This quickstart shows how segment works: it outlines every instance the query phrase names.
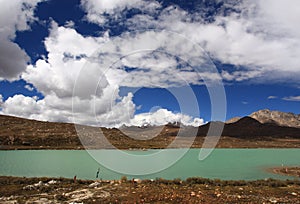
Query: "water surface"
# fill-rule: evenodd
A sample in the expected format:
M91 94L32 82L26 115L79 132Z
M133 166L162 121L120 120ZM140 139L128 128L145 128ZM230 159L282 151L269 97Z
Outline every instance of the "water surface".
M293 178L285 176L276 175L266 171L267 168L284 165L289 166L300 166L300 149L215 149L209 157L202 161L198 161L198 157L200 149L190 149L179 161L172 166L160 172L154 174L138 176L132 175L125 175L129 178L155 179L159 177L167 179L171 179L178 178L185 179L189 177L194 177L217 178L225 180L252 180L270 178L282 179ZM72 178L75 174L78 178L87 179L95 179L97 170L100 166L100 177L103 179L119 179L124 175L106 168L100 165L84 150L16 150L14 151L0 151L0 175L4 176L15 176L38 177L44 176L51 177L65 177ZM97 154L104 155L108 157L112 157L114 161L124 166L129 165L131 166L150 165L145 163L133 164L127 164L113 157L115 150L96 150ZM154 153L160 150L150 150L146 151L125 151L130 154L147 154ZM168 151L175 153L180 149L169 149Z

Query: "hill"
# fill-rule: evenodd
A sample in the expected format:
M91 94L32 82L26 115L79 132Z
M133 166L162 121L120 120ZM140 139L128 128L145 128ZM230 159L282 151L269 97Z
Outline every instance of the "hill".
M46 122L32 120L10 116L0 115L0 149L84 149L82 142L86 148L107 148L132 149L167 148L175 139L179 142L171 148L178 148L189 147L189 137L197 135L192 147L201 147L210 127L211 127L210 136L216 136L221 133L221 137L217 146L222 148L233 147L243 148L258 147L300 147L300 128L283 126L273 123L262 123L255 119L250 117L244 117L232 123L211 122L199 127L180 126L176 125L168 124L164 126L130 127L121 127L120 129L112 128L113 129L79 125L75 126L76 125L68 123ZM81 140L77 135L81 132ZM99 132L101 132L102 137L99 137Z

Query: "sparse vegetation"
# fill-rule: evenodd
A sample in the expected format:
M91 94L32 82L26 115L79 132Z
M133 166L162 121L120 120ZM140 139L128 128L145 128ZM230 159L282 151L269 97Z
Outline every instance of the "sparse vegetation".
M120 181L90 180L79 180L74 184L73 179L57 178L29 178L7 177L0 177L0 203L11 202L23 203L27 202L32 203L38 202L43 203L68 203L72 202L95 203L273 203L297 203L300 198L300 180L290 180L284 181L271 179L252 181L226 181L217 179L213 180L195 177L184 180L179 179L169 180L158 178L154 180L142 180L138 182L134 182L123 176Z
M44 122L0 115L0 149L82 149L84 148L77 134L74 124ZM178 141L176 146L172 146L172 148L179 148L190 147L188 142L191 132L195 132L195 127L184 127L182 131L182 137L176 137L179 129L179 127L167 125L163 127L149 127L143 128L133 127L129 127L119 130L115 128L100 128L84 126L78 126L81 128L89 131L84 131L85 135L85 148L94 148L98 149L111 148L111 146L105 146L104 143L99 142L98 134L100 130L111 144L120 149L156 149L167 148L172 142L176 138ZM281 127L269 125L263 125L253 119L246 118L231 124L227 124L216 148L296 148L300 147L300 128ZM197 129L198 134L191 147L198 148L202 147L203 142L208 129L208 124ZM126 136L128 132L132 137ZM268 133L268 135L262 135L262 133ZM261 135L256 135L257 131ZM282 135L285 131L287 135ZM153 134L158 134L153 138ZM281 135L275 135L279 132ZM140 137L144 138L141 141Z

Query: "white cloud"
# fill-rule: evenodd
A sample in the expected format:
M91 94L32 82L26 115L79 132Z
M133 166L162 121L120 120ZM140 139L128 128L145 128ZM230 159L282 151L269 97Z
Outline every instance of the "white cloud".
M81 4L84 9L87 13L87 19L92 22L100 24L104 24L107 20L107 16L103 15L106 14L113 18L120 18L122 15L122 11L125 9L137 8L147 13L151 13L155 12L156 9L160 7L159 3L155 1L133 0L100 0L102 1L94 0L81 0Z
M34 118L31 116L38 115L40 112L41 114L41 108L38 104L38 102L31 97L27 97L23 95L14 95L13 97L9 97L2 105L2 113L5 114L14 115L29 118Z
M21 95L16 95L6 100L2 105L2 113L41 120L54 121L74 122L84 124L112 127L117 127L123 124L140 125L143 116L152 124L164 124L170 122L179 121L186 125L192 125L197 126L203 123L201 119L178 113L176 114L166 110L161 110L149 115L134 115L136 108L132 100L133 95L129 93L123 97L119 97L119 87L124 85L135 87L145 86L149 87L185 85L189 83L198 83L201 78L197 73L193 72L187 66L183 69L173 69L178 65L178 61L168 52L139 52L124 58L119 57L124 56L132 50L145 50L149 47L154 50L161 48L166 49L184 57L192 63L200 62L204 59L195 59L186 54L194 49L188 46L182 48L179 53L177 49L180 43L175 41L174 36L164 33L151 31L134 35L126 35L110 39L107 35L100 37L84 37L71 28L59 27L53 22L50 34L45 40L45 46L49 54L43 59L38 60L34 65L29 65L22 75L22 79L31 84L46 97L40 100L35 97L28 97ZM138 67L137 71L126 72L123 66ZM115 60L120 60L113 67L107 69ZM167 37L176 42L167 45ZM209 78L212 74L203 72L203 76ZM108 62L103 62L103 56L108 56Z
M70 20L68 21L66 21L64 27L69 28L74 28L75 25L74 21Z
M13 97L9 97L6 101L1 104L1 114L12 115L27 118L46 121L71 122L75 122L77 123L98 126L114 127L119 126L124 123L128 123L135 110L135 106L132 100L132 95L130 94L122 98L121 102L118 102L114 99L110 100L106 100L100 97L96 97L92 100L84 99L80 99L79 97L59 98L54 94L48 95L43 99L39 101L37 97L29 97L22 95L14 95ZM102 108L107 109L103 112L95 112L94 107L95 106L101 107L97 105L102 105ZM72 109L72 101L73 103L73 109Z
M29 58L24 50L21 49L18 44L14 43L13 40L14 40L16 31L22 31L30 29L29 25L34 19L34 10L38 2L42 0L24 0L12 1L0 0L0 57L0 80L6 79L9 80L17 79L20 73L22 73L25 69L29 60Z
M195 126L199 126L203 124L205 124L204 123L203 119L199 118L193 118L190 116L180 113L174 113L166 109L159 109L154 112L144 113L143 113L135 115L133 119L131 119L129 124L125 124L128 125L140 126L149 125L155 125L159 126L160 125L164 125L168 123L172 123L179 122L183 124L184 125Z
M115 126L122 122L128 122L135 110L135 106L133 102L131 92L126 96L121 98L118 94L120 85L111 83L103 73L104 68L100 65L86 60L93 54L95 47L99 46L106 41L107 36L95 38L89 37L84 37L77 33L74 29L62 27L58 27L56 23L53 23L49 37L45 41L45 45L46 49L49 53L45 59L38 60L35 65L28 65L26 72L22 74L22 78L32 85L46 97L36 102L36 98L24 97L17 95L6 100L2 107L5 114L11 114L29 118L33 118L41 120L56 121L73 122L73 118L77 122L82 124L97 125L110 127ZM15 105L28 107L26 110L14 108ZM123 113L126 109L128 114Z
M27 84L23 87L30 91L33 91L34 89L35 88L31 86Z
M26 72L22 74L22 78L35 87L46 97L40 100L17 95L4 102L3 111L9 113L47 120L72 121L72 111L80 123L112 126L123 123L135 124L142 124L146 120L156 124L160 124L168 120L163 115L169 115L171 120L175 118L183 120L187 123L199 122L185 115L172 113L166 110L134 116L135 105L132 100L131 93L124 97L119 97L119 86L144 87L163 87L182 86L188 83L197 84L203 84L201 77L208 80L220 80L220 75L210 69L211 65L208 58L204 52L198 52L197 45L201 45L209 55L223 63L237 65L231 70L222 70L221 77L227 81L244 81L250 79L264 81L276 81L288 78L291 83L299 83L300 35L297 19L299 19L299 1L292 1L288 4L282 4L283 1L275 0L263 2L259 1L246 1L236 5L243 11L239 14L231 14L227 16L217 16L214 22L195 21L194 15L175 7L169 7L160 12L156 11L160 6L157 2L136 0L130 1L94 1L81 0L82 5L86 12L88 21L104 24L108 18L122 19L122 11L131 8L137 8L145 12L123 22L133 29L157 28L154 30L145 30L129 33L124 33L117 37L110 37L107 33L100 37L85 37L76 32L72 27L72 23L67 23L66 27L59 27L53 22L49 37L45 39L45 45L48 52L48 56L27 67ZM32 108L32 114L26 110L13 110L14 105L22 103ZM75 109L72 110L72 102L73 90L76 80L78 85L73 100ZM21 29L28 29L28 24L20 24L15 27ZM192 70L187 65L198 66L198 73ZM15 31L13 27L8 27L13 30L5 36L13 36ZM285 100L297 100L298 98L285 97ZM150 15L154 13L158 14L157 19ZM136 68L127 72L126 67ZM178 68L180 62L184 64L183 68ZM102 76L97 91L95 88L99 81ZM99 122L94 122L95 114ZM22 51L18 50L21 57L23 59ZM22 64L26 61L17 60ZM293 8L289 10L286 5ZM10 43L7 47L13 47ZM22 69L15 72L20 73ZM282 11L277 11L282 7Z
M215 16L215 21L210 23L198 19L197 21L192 20L197 14L191 14L184 11L177 7L168 7L160 13L157 20L147 15L138 15L127 21L127 24L133 29L142 29L153 28L170 30L176 32L185 36L192 41L201 45L206 52L215 59L225 63L236 65L236 70L231 71L225 70L223 76L225 80L234 81L242 81L251 79L260 82L269 82L289 80L296 84L300 75L299 69L300 59L300 30L298 25L300 2L296 0L292 0L288 2L281 0L268 0L266 1L243 1L235 2L235 9L242 11L239 13L234 13L230 14L225 17L221 15ZM224 2L234 5L229 1ZM243 65L243 70L238 69Z
M282 98L283 100L290 101L300 101L300 96L289 96Z
M73 89L75 81L81 69L87 62L84 56L91 56L95 49L95 45L99 44L100 41L105 39L100 37L98 38L84 37L79 34L73 29L69 28L59 27L54 22L50 34L50 35L45 41L45 45L46 49L49 53L46 59L41 59L37 61L35 65L29 65L26 70L26 72L22 74L22 78L36 87L42 94L47 95L54 93L59 97L71 97L73 93ZM88 95L91 93L85 91L89 88L89 82L94 83L98 82L98 77L102 72L96 67L91 66L88 74L85 72L87 83L82 82L83 85L81 94ZM106 84L104 80L103 85L104 87Z
M1 111L1 106L3 103L3 97L0 93L0 109Z
M241 15L233 15L226 17L217 17L216 22L208 25L194 23L188 24L187 32L183 29L178 31L192 36L195 41L203 45L206 50L222 62L237 65L241 65L247 68L247 70L236 71L232 73L234 80L241 81L249 79L254 79L262 77L264 81L269 80L281 80L282 77L293 79L297 84L300 74L299 69L300 43L300 39L298 22L294 20L294 16L299 16L300 1L294 1L287 3L279 0L277 1L260 1L256 2L256 9L251 9L252 1L245 1L245 9ZM283 9L278 9L284 3ZM238 77L241 73L244 77ZM296 9L286 9L291 7Z
M273 95L269 96L268 97L267 99L270 99L268 100L273 99L277 99L279 97L275 96L271 96Z

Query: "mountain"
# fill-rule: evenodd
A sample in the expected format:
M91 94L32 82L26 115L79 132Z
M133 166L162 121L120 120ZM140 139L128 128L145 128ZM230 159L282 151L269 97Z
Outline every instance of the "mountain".
M63 123L47 122L33 120L10 116L0 115L0 145L9 145L32 146L51 146L49 147L58 146L63 143L66 146L74 146L81 145L80 141L76 134L74 124Z
M112 145L121 149L138 148L142 147L149 148L163 148L167 146L172 142L173 138L171 135L179 129L178 127L166 126L149 126L141 128L139 127L123 127L119 129L113 128L93 127L81 125L76 125L68 123L49 122L39 121L4 115L0 115L0 149L84 149L83 145L89 148L112 148ZM103 134L110 143L105 143L104 139ZM78 138L78 133L80 133L82 137Z
M300 114L287 113L278 111L273 111L266 109L264 110L260 110L251 114L250 117L251 117L257 120L262 123L271 123L276 124L280 126L295 127L300 128Z
M249 139L258 138L265 138L269 137L274 138L295 138L300 139L300 128L281 126L274 123L262 123L252 117L246 116L232 123L226 123L216 122L212 122L198 128L198 136L206 136L209 126L212 125L216 128L220 128L223 126L222 136L228 136L232 137Z
M242 118L240 117L236 117L232 118L226 121L225 123L227 124L236 122Z
M291 147L296 148L300 147L300 128L296 126L296 121L297 115L286 113L269 114L273 117L268 117L268 111L264 110L256 112L252 117L247 116L236 120L235 122L229 123L214 121L198 127L185 126L181 124L167 124L163 126L129 127L124 126L119 129L113 128L89 127L90 126L76 125L67 123L49 122L38 121L10 116L0 115L0 149L80 149L84 148L82 142L86 148L113 148L105 142L105 138L114 146L121 149L140 148L166 148L173 142L176 137L180 142L172 148L185 148L189 137L197 135L193 147L200 147L209 130L209 136L215 136L222 135L221 139L218 147L234 147L238 148L245 147L249 148L252 147ZM286 123L281 122L284 120L293 121L296 127L282 126ZM83 134L83 140L78 137L79 132ZM257 116L262 122L252 118ZM103 133L104 137L99 137L99 132Z

